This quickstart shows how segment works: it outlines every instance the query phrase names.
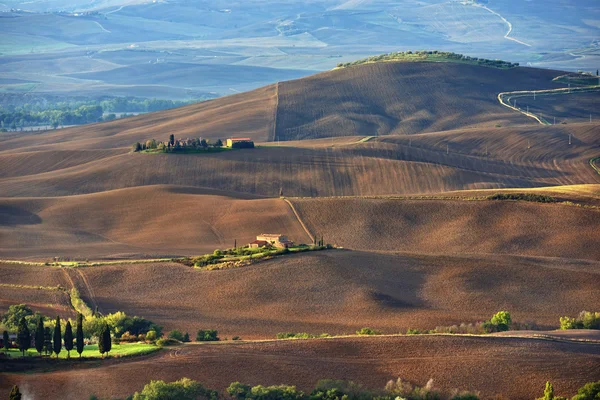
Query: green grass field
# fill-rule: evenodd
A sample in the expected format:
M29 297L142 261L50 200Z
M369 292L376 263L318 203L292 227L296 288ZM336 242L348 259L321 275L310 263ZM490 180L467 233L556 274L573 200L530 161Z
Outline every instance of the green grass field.
M149 354L159 350L158 346L152 344L138 343L133 343L131 344L113 344L112 349L109 353L109 357L125 357ZM87 358L100 358L103 356L99 353L97 345L86 345L82 354L82 357ZM11 357L16 358L21 357L21 352L17 349L11 349L6 353ZM39 356L35 348L30 348L25 354L26 357L39 357ZM67 351L63 348L58 357L62 359L67 359ZM78 358L78 354L75 349L71 351L71 358Z

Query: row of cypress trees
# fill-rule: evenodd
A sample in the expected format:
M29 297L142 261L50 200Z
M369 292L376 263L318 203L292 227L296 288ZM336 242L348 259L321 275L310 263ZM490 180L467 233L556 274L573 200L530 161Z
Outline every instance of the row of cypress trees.
M70 352L74 346L74 340L72 328L70 321L66 322L64 339L62 336L60 317L57 315L53 336L50 332L50 328L44 328L42 315L38 320L37 327L34 338L35 347L40 356L45 349L47 354L53 352L58 356L62 349L64 340L64 347L68 354L68 358L70 358ZM19 349L24 356L26 351L31 347L31 336L25 317L20 320L17 331L17 342ZM80 358L84 349L83 320L83 315L78 313L75 340L75 346ZM99 338L98 347L101 354L110 352L112 345L110 331L106 323ZM5 331L3 337L5 348L9 349L9 341L8 332Z

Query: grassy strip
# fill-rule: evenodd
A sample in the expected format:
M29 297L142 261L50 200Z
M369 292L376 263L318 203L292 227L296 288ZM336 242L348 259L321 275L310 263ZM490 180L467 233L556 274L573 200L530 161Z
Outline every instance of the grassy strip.
M109 354L109 358L115 358L137 356L149 354L160 350L160 347L151 344L139 343L135 343L131 344L112 344L112 348ZM103 356L99 353L97 345L86 345L82 354L82 358L91 359L101 358ZM34 347L25 352L25 358L41 358ZM10 357L22 358L21 353L18 349L10 349L4 352ZM67 351L63 349L57 358L62 359L67 359ZM80 356L75 351L71 351L71 359L76 359Z
M353 62L343 63L338 64L336 68L344 68L352 66L382 62L445 62L475 65L503 69L507 69L519 66L519 64L498 60L493 60L471 57L456 53L450 52L435 51L419 51L395 52L379 55L357 60Z
M80 296L78 289L74 287L69 291L70 301L71 299L71 304L75 311L82 314L87 318L93 316L93 311L83 300Z
M14 284L0 283L0 287L7 287L11 288L28 289L43 290L58 291L62 291L66 292L66 289L60 286L51 287L49 286L24 285L20 284Z
M497 193L486 197L489 200L510 200L547 203L554 203L559 201L552 196L535 194L527 193Z

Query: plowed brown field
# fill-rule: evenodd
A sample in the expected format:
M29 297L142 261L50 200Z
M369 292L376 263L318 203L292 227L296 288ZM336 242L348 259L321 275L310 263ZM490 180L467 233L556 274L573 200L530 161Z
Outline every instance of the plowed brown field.
M432 377L436 386L449 391L457 388L479 391L485 399L501 394L504 398L528 400L540 396L547 380L553 381L557 395L572 395L582 384L599 379L600 345L557 342L517 338L486 338L480 337L423 336L419 337L354 338L206 345L187 345L182 348L166 350L154 356L128 362L113 362L93 369L73 366L66 370L34 374L0 374L0 391L8 392L12 384L18 384L25 395L48 399L88 399L90 392L102 397L123 397L140 390L151 379L173 381L184 376L194 379L221 391L235 380L251 384L296 384L301 390L310 391L319 379L325 378L352 380L373 389L382 389L388 380L400 377L424 385Z
M37 168L46 170L28 174L26 165L30 156L24 159L5 152L0 154L6 168L15 169L12 177L0 178L0 191L4 197L34 197L63 196L104 191L128 187L167 184L209 188L277 197L282 188L285 196L341 196L431 193L454 190L506 187L531 187L593 183L600 183L600 176L588 165L589 159L598 156L598 125L583 124L579 125L548 127L540 126L509 129L490 129L454 131L399 137L386 137L353 144L338 144L333 147L324 147L321 140L313 147L272 147L208 154L134 154L124 153L116 155L95 154L100 158L69 167L57 169L51 163ZM573 145L568 145L568 133L573 135ZM42 152L38 156L43 159L49 154Z
M0 224L0 254L6 258L35 258L43 260L57 256L84 259L98 257L145 255L186 255L210 253L217 248L232 248L236 239L240 247L254 240L260 233L284 233L297 243L312 243L311 239L303 229L287 203L280 199L261 199L250 195L223 193L211 190L169 186L150 186L140 188L126 189L86 195L52 198L0 199L0 216L4 216Z
M93 294L93 301L103 313L119 311L148 318L164 326L167 330L178 329L192 333L202 328L217 328L222 337L273 338L279 332L298 332L348 334L366 326L392 333L404 332L408 328L432 329L437 326L483 321L499 310L509 310L515 320L522 322L532 321L544 328L557 328L560 316L577 314L583 309L600 309L600 298L596 295L600 280L600 264L596 261L571 260L534 257L479 255L430 256L406 253L384 253L332 250L287 256L246 267L219 271L201 271L175 263L111 265L77 269L85 278ZM72 280L83 295L90 291L80 278ZM3 273L13 282L21 283L18 272L11 268L12 274ZM27 280L31 284L41 284L44 280Z
M314 236L324 236L326 242L349 248L367 250L405 251L442 254L461 253L497 253L599 260L598 231L600 224L600 210L557 204L547 204L509 201L427 200L408 200L345 198L323 199L291 199L300 217ZM469 195L490 195L496 191L474 192ZM600 196L600 188L596 185L596 193Z

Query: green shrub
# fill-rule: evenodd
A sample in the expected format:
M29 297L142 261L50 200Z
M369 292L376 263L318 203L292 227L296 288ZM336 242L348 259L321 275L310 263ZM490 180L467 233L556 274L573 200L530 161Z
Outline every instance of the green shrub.
M593 382L588 383L579 389L577 393L571 400L596 400L600 399L600 379L599 381Z
M217 330L211 330L207 329L209 330L200 330L197 332L196 341L218 341L219 339Z
M260 385L252 387L238 382L234 382L226 389L227 393L234 399L245 400L305 400L305 394L301 391L297 390L295 386L282 385L266 386L267 387Z
M500 311L491 318L490 323L496 327L497 331L501 332L509 330L512 323L512 320L509 312L505 311Z
M237 341L242 339L238 336L233 336L232 339L233 341Z
M372 328L364 327L366 328L362 328L355 333L358 335L380 335L383 333L381 332L376 330L370 329Z
M170 339L174 339L178 341L183 342L184 340L184 336L182 332L178 330L171 330L173 331L169 332L168 337Z
M571 318L567 316L560 318L560 329L566 330L567 329L600 329L600 312L594 312L582 311L577 318Z
M160 347L164 347L176 345L181 343L181 342L175 339L169 338L163 338L156 341L156 345Z
M188 400L205 399L214 400L218 399L218 392L207 388L195 381L185 378L183 378L175 382L169 383L162 381L152 381L144 387L141 393L136 392L133 396L133 400Z

